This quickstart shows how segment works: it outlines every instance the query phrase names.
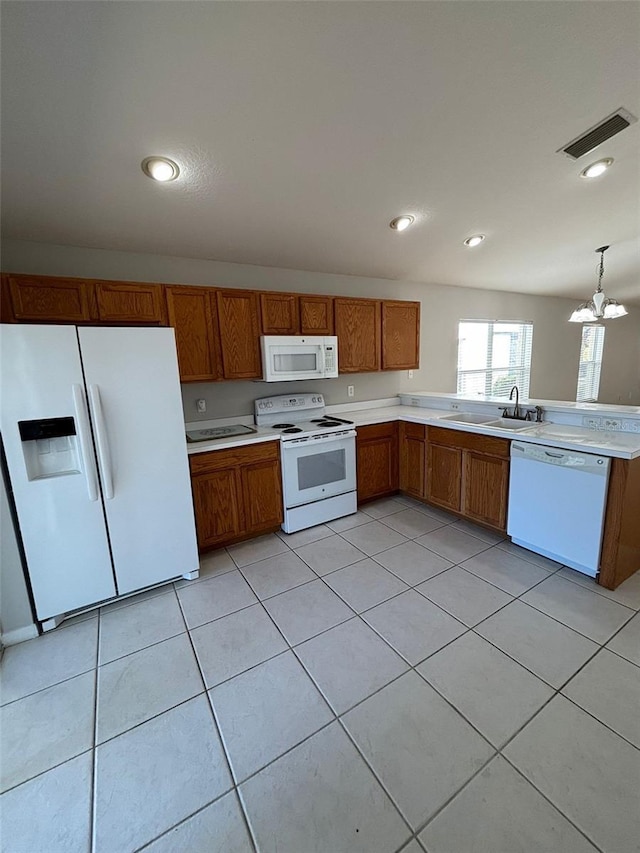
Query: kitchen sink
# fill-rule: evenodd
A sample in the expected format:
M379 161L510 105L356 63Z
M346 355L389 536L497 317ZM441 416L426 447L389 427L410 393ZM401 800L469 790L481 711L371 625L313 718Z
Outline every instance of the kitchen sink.
M531 429L533 425L530 421L522 421L517 419L505 418L499 418L489 421L485 421L483 425L494 428L503 429L509 431L518 432Z
M483 425L493 421L494 420L491 416L469 413L457 413L445 416L439 419L443 421L451 421L459 423Z

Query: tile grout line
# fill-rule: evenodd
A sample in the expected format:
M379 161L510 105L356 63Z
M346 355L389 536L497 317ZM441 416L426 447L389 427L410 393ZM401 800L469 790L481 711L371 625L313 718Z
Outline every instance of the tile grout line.
M96 745L98 718L99 664L100 647L101 639L101 614L99 610L98 617L94 673L95 671L95 678L94 711L91 754L92 764L90 794L89 848L90 852L95 850L95 841L97 821L97 752Z
M520 768L515 765L509 757L500 753L501 756L509 765L516 772L543 797L543 799L547 802L557 811L590 843L601 853L607 852L593 839L571 818L562 811L532 780L528 778Z
M181 602L176 589L174 587L174 593L176 597L185 626L191 648L196 664L204 692L206 702L212 718L214 726L222 751L229 776L232 786L230 790L235 791L237 796L237 782L229 754L211 697L207 690L206 680L198 657L193 639L187 625L186 618ZM249 833L249 836L254 847L257 851L257 844L245 810L241 806L241 815ZM168 831L174 828L170 827Z

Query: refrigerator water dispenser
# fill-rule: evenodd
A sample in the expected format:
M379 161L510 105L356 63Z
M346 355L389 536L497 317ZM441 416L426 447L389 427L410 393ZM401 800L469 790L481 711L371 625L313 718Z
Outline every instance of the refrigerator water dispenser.
M81 469L75 425L73 417L61 417L18 422L28 479L32 481L47 478L81 473Z

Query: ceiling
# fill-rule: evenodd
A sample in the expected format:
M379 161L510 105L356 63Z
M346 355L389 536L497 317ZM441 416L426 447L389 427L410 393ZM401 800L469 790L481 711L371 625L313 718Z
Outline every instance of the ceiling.
M442 284L587 298L597 281L595 248L608 243L604 285L609 296L640 304L640 121L576 162L555 151L622 106L640 117L640 3L607 2L403 2L54 2L2 2L2 235L17 239ZM171 157L182 166L179 181L160 185L143 176L139 162L152 153ZM577 177L583 167L602 156L615 157L614 167L592 182ZM388 221L404 212L416 216L416 224L402 234L389 230ZM467 250L461 241L478 231L488 235L481 247Z

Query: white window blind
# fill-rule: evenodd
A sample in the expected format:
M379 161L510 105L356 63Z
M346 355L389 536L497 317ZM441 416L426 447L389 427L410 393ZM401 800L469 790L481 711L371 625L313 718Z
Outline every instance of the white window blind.
M584 325L582 331L582 339L580 351L576 402L596 402L598 398L604 340L605 327L601 325Z
M458 339L457 393L467 396L507 396L513 385L517 385L522 399L529 396L533 325L531 321L460 320L459 324Z

